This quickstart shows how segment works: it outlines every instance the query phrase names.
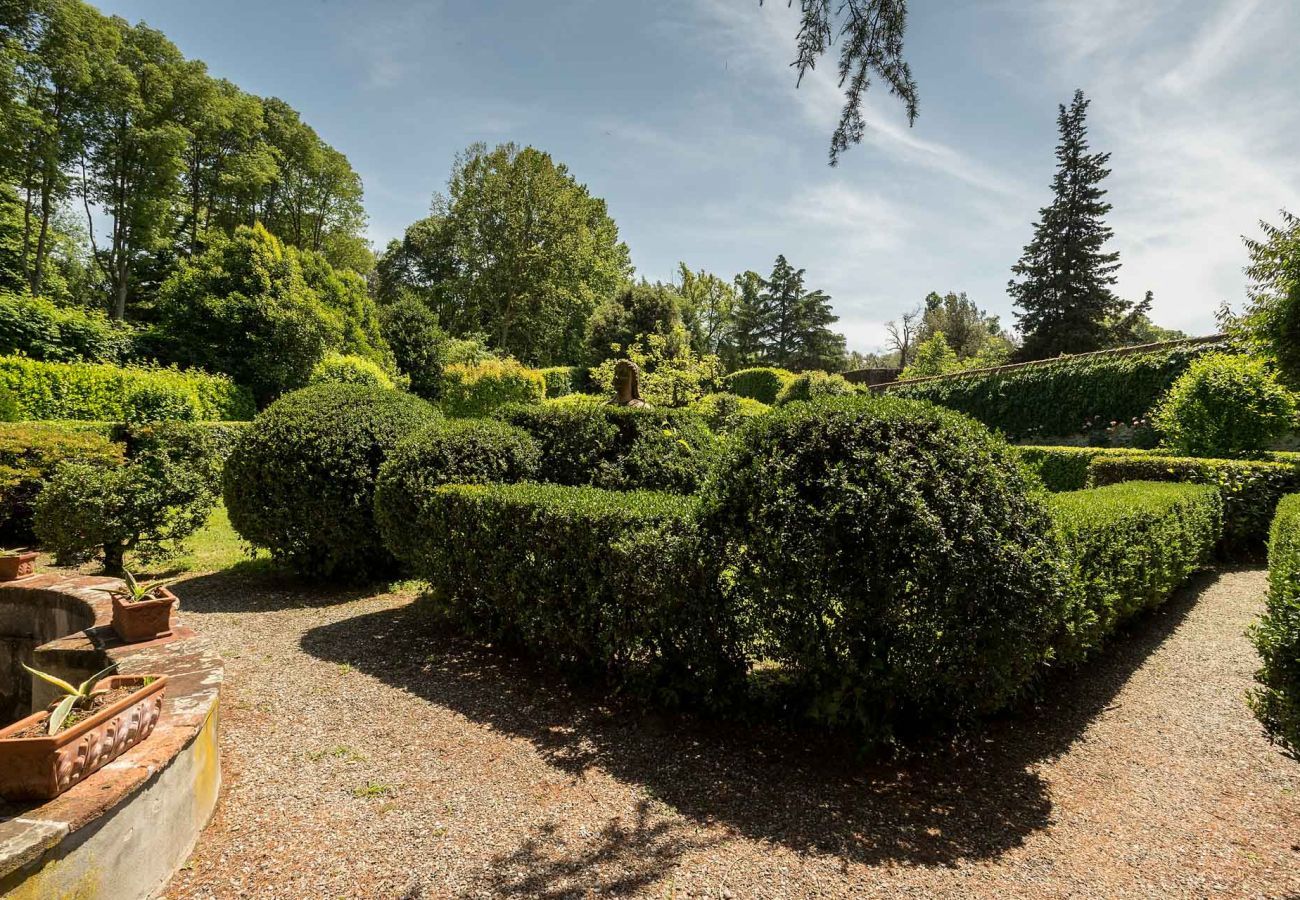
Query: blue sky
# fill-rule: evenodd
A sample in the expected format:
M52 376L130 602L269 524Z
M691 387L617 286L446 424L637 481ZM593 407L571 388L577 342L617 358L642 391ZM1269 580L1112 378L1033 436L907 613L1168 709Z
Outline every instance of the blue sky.
M921 116L909 130L897 101L872 91L869 138L831 170L825 152L841 105L829 63L796 89L792 69L794 14L776 0L597 0L225 0L213 4L168 0L103 0L101 9L163 29L185 52L253 93L283 97L350 159L364 178L371 237L379 247L427 212L432 194L444 187L454 154L473 141L513 141L546 149L607 202L642 276L667 280L680 260L728 276L749 267L765 273L779 252L807 271L808 284L829 291L852 349L871 350L884 344L883 324L933 290L965 290L976 302L1012 321L1005 281L1049 192L1057 106L1079 86L1092 98L1092 145L1112 152L1111 223L1123 264L1118 290L1128 298L1153 289L1157 323L1205 334L1220 300L1240 304L1244 286L1242 237L1283 207L1300 212L1300 8L1294 0L913 0L906 52L920 86Z

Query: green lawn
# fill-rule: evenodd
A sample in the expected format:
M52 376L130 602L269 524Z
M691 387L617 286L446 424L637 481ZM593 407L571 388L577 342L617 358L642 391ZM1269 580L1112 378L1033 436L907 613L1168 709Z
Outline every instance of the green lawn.
M185 551L180 555L146 565L138 564L148 577L171 577L223 570L237 566L244 570L264 569L270 566L269 554L262 550L253 551L233 530L224 505L218 505L203 528L185 542Z

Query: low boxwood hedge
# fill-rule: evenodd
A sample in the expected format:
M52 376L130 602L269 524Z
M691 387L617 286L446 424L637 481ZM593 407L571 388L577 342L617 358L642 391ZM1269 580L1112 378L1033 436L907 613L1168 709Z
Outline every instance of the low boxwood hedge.
M223 477L223 494L233 528L248 542L266 549L304 576L358 581L385 573L395 562L381 544L374 518L374 486L383 461L403 439L440 417L430 404L412 395L380 388L329 383L306 388L281 397L260 414L237 441L227 461Z
M473 419L452 419L434 423L411 435L401 442L381 467L375 489L375 519L385 545L400 559L409 557L425 538L419 526L421 508L435 487L450 483L514 483L535 477L541 459L537 443L523 430L495 420Z
M109 440L106 427L93 428L81 427L84 423L28 423L0 423L0 538L11 543L26 543L33 540L34 503L42 488L62 461L96 465L119 465L123 460L124 447Z
M1250 633L1263 664L1255 675L1259 685L1249 696L1250 705L1271 739L1300 762L1300 493L1286 496L1279 504L1271 529L1268 557L1269 575L1269 591L1264 615Z
M1095 457L1089 465L1089 485L1101 486L1127 481L1167 481L1212 484L1219 488L1224 501L1224 525L1221 549L1228 557L1258 557L1263 553L1276 506L1283 495L1300 490L1300 465L1272 460L1223 460L1136 453L1110 454Z
M551 485L452 485L431 490L411 534L419 539L394 547L466 626L491 638L519 643L549 662L607 678L626 689L668 703L690 698L705 702L724 702L744 675L744 656L737 615L724 602L712 561L695 523L693 500L676 495L647 492L615 492Z
M1056 644L1059 657L1068 661L1079 661L1102 645L1119 624L1140 612L1164 603L1175 589L1209 560L1221 531L1223 502L1214 485L1143 482L1128 482L1104 487L1056 494L1051 497L1052 516L1061 532L1070 574L1070 599Z
M1089 467L1094 459L1107 455L1125 455L1131 452L1123 449L1095 447L1061 446L1016 446L1015 450L1028 468L1039 476L1049 491L1056 492L1081 490L1087 486Z
M592 486L613 490L657 490L691 494L701 485L717 457L719 442L702 418L688 410L621 407L580 403L511 405L498 410L497 417L528 432L539 444L542 454L538 480L572 486Z

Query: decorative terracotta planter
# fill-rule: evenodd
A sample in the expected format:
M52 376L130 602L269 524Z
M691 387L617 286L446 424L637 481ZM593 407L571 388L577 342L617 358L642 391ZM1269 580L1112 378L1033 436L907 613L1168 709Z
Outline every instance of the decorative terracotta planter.
M34 574L37 552L29 551L10 555L0 556L0 582L11 581L30 576Z
M150 735L160 717L167 676L111 676L100 681L97 686L111 689L140 685L139 690L53 736L13 738L7 736L47 720L50 712L42 711L0 730L0 797L11 801L52 799L115 759ZM146 685L145 680L152 677L153 681Z
M156 599L137 602L126 602L115 594L112 599L113 606L112 627L120 639L127 643L137 643L169 636L172 632L170 617L173 606L178 598L164 586L155 590Z

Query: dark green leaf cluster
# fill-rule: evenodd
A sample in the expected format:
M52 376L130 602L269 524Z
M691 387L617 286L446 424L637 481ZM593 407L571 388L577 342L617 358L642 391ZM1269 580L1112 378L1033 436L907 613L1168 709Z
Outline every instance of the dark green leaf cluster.
M253 545L266 548L304 576L358 581L386 572L394 562L379 540L373 514L374 484L383 461L403 439L439 417L427 402L401 392L350 385L319 385L288 394L260 413L230 453L223 476L223 494L233 528Z
M1025 465L1039 477L1050 492L1078 491L1088 486L1089 466L1096 457L1118 453L1111 448L1065 446L1015 446L1015 450ZM1118 451L1121 456L1125 451Z
M1295 395L1280 385L1261 359L1245 355L1211 354L1194 361L1160 401L1152 415L1152 423L1161 434L1163 444L1173 451L1186 456L1226 457L1261 454L1297 425Z
M123 323L112 321L101 311L76 307L61 307L44 298L0 291L0 354L20 354L37 360L60 361L119 362L130 356L133 345L133 330Z
M144 387L156 387L174 394L184 394L195 407L198 418L218 420L245 420L252 417L254 406L251 394L227 378L198 371L172 368L126 367L106 364L42 362L21 357L0 357L0 383L7 387L15 399L22 420L63 420L124 421L130 409L129 398Z
M551 485L523 484L439 487L428 496L412 532L421 537L405 558L467 627L496 639L519 643L550 663L599 677L658 702L721 702L734 694L746 670L738 618L725 601L705 543L695 523L691 498L646 492L615 492Z
M783 387L794 377L794 373L781 369L770 367L754 367L733 372L722 379L722 386L725 391L742 397L753 399L768 405L774 404Z
M722 542L732 585L764 629L763 653L782 663L818 718L852 725L874 739L886 739L901 731L936 728L1000 708L1018 693L1049 654L1063 586L1059 544L1039 485L1021 466L1013 450L973 420L931 405L890 399L834 398L785 406L748 424L704 491L704 526Z
M1070 599L1056 644L1058 658L1076 663L1097 650L1124 620L1163 603L1190 575L1209 562L1222 529L1223 500L1212 485L1130 482L1093 489L1056 494L1051 497L1052 516L1061 532L1070 578Z
M1196 358L1228 348L1226 343L1209 342L1171 347L1145 352L1123 352L1071 357L983 373L960 374L912 383L900 381L885 391L891 396L928 400L969 415L1013 438L1056 437L1080 433L1088 420L1127 421L1143 418Z
M545 399L553 399L580 392L586 387L587 373L586 368L575 366L556 366L539 369L545 383Z
M1283 495L1300 490L1300 466L1293 462L1266 460L1223 460L1134 453L1118 454L1112 453L1096 457L1089 466L1089 483L1097 487L1127 481L1166 481L1210 484L1218 487L1224 501L1224 525L1221 551L1230 557L1249 557L1261 555L1277 505Z
M700 486L717 457L719 442L702 418L686 410L586 405L544 405L511 405L497 412L501 419L528 432L540 445L542 456L539 480L567 485L588 485L611 490L651 490L690 494Z
M0 426L0 535L6 542L27 543L35 537L33 529L34 503L44 483L51 478L61 461L74 461L95 465L113 466L122 463L123 447L112 442L102 433L43 423L7 423Z
M410 558L427 538L420 524L420 510L436 487L451 483L514 483L535 478L539 466L540 453L536 442L523 430L495 420L454 419L434 423L409 436L398 445L381 468L375 488L375 517L384 545L400 559Z
M1269 592L1264 615L1251 631L1251 637L1263 663L1256 676L1259 686L1249 696L1250 705L1272 740L1282 747L1295 759L1300 760L1300 495L1290 495L1280 502L1271 529L1268 557L1269 571Z

